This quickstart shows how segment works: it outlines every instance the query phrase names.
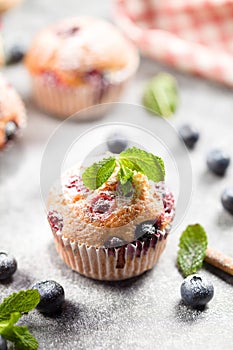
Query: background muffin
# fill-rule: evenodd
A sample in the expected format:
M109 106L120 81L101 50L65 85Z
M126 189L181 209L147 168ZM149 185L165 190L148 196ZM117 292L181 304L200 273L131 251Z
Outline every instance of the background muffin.
M6 11L19 4L22 0L0 0L0 13L2 13Z
M4 148L10 140L12 140L17 134L20 129L25 126L26 120L26 114L23 102L19 96L10 84L6 81L2 75L0 75L0 150Z
M37 103L41 108L50 113L62 117L67 117L81 110L96 104L112 102L117 100L125 84L137 69L139 61L138 53L131 43L129 43L113 25L103 20L87 17L66 19L43 30L35 37L26 57L25 63L32 77L32 84L34 96ZM84 114L85 117L93 116L90 111ZM106 106L95 113L99 114L107 108Z
M167 236L170 230L174 214L174 199L172 194L166 190L163 183L157 184L148 180L147 176L137 172L133 178L132 186L127 193L122 193L120 185L117 177L119 169L117 168L107 182L97 190L90 190L86 188L80 175L80 169L76 167L64 175L61 186L55 186L50 192L48 200L48 220L54 236L57 250L66 264L74 270L88 277L103 280L116 280L129 278L141 274L155 265L165 247Z

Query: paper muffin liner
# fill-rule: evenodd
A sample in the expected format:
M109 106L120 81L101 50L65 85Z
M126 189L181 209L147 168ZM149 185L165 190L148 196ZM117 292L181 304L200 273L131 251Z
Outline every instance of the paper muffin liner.
M61 85L55 81L46 78L46 75L41 75L31 74L33 95L38 106L44 111L63 119L77 113L76 119L80 120L85 119L95 119L105 114L112 105L109 103L118 101L121 94L125 87L131 79L138 67L139 63L139 57L134 49L129 65L125 68L118 72L113 73L109 80L105 81L103 85L89 82L85 84L73 87ZM96 108L88 108L94 106L95 104Z
M154 234L150 241L142 242L138 240L123 246L116 248L109 248L101 247L97 248L93 246L89 247L84 244L80 244L77 242L63 236L60 231L55 232L53 229L53 233L57 250L60 256L71 269L87 277L100 280L121 280L131 278L140 275L146 271L152 269L158 261L166 245L168 234L170 230L170 226L167 226L166 230Z
M116 84L109 84L100 95L100 92L95 87L90 84L86 84L75 88L54 86L46 83L44 78L39 76L34 76L32 79L32 85L34 97L37 104L44 111L61 118L65 118L84 110L76 116L78 120L86 119L94 119L99 117L107 111L110 106L109 103L117 101L127 82L127 81ZM94 109L85 110L94 105L99 105Z

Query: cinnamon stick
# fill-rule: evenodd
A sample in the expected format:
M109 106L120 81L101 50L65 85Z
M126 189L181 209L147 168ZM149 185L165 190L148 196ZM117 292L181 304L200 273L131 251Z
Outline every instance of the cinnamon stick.
M206 252L206 255L204 260L208 263L216 267L229 274L233 276L233 258L232 258L213 248L209 247Z

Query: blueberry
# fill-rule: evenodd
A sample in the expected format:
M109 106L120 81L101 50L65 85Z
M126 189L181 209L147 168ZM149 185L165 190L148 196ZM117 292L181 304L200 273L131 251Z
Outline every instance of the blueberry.
M225 209L231 214L233 215L233 188L226 188L223 192L221 198L222 204Z
M23 59L25 55L26 50L24 46L17 44L18 45L14 45L10 48L9 49L7 53L6 51L6 65L9 65L18 63L23 60Z
M33 285L32 289L36 289L39 291L40 297L40 301L37 307L38 311L45 314L53 314L58 312L61 311L61 308L64 302L64 290L62 286L58 283L52 280L49 280L45 281L39 282L34 285Z
M222 176L224 175L230 163L230 156L223 151L219 149L212 149L207 155L207 165L210 171L217 175Z
M199 133L197 129L191 125L186 124L182 126L181 126L179 130L179 133L185 144L189 149L193 149L195 145L199 138Z
M5 339L0 335L0 350L7 350L7 343Z
M107 248L113 248L122 246L128 243L122 239L118 237L114 237L116 236L109 238L106 242L105 240L104 246Z
M157 221L155 220L149 220L145 221L136 226L135 233L135 238L136 240L147 241L153 237L153 236L156 232L158 227L157 226Z
M214 292L214 288L212 283L205 278L199 275L195 274L196 275L191 275L185 278L182 284L181 285L181 296L183 301L188 305L195 308L199 308L203 307L213 298Z
M11 256L3 252L0 252L0 280L5 280L11 277L15 272L17 268L17 263L14 257Z
M12 140L14 137L16 133L18 128L15 122L14 121L10 121L6 123L5 128L5 137L7 141Z
M128 140L122 135L118 133L113 133L115 134L110 135L107 140L107 146L110 152L117 154L121 153L123 151L127 148L128 144Z

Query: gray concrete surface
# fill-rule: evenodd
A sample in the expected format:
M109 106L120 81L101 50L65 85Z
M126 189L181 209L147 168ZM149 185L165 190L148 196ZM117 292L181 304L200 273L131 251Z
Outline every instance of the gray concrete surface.
M4 73L24 98L28 112L29 122L22 138L10 149L0 155L0 249L10 252L18 259L18 269L11 283L0 284L1 298L17 290L28 288L36 281L46 279L54 279L63 285L66 293L66 302L62 315L56 318L44 317L35 311L23 318L40 343L39 349L75 350L80 349L157 349L161 350L174 349L227 350L232 348L233 296L233 278L205 265L201 272L212 280L215 288L215 297L204 312L192 311L181 304L179 290L182 278L175 266L178 239L180 234L187 224L199 222L206 228L211 245L233 256L233 217L222 210L219 198L225 186L232 185L233 173L233 165L229 170L227 176L221 180L206 172L205 156L208 149L213 146L221 146L228 150L233 157L232 137L233 123L233 106L232 91L221 86L168 69L147 59L143 59L138 74L123 96L121 101L139 104L143 87L146 80L159 71L166 69L177 77L180 91L180 106L175 116L171 118L171 123L177 126L185 122L193 123L200 129L201 138L196 148L190 155L193 168L193 195L190 207L184 220L176 230L170 235L167 248L155 269L136 279L117 283L104 283L87 279L69 270L57 256L40 195L40 166L44 148L51 133L59 125L59 121L48 116L37 110L30 98L29 80L26 72L21 65L6 69ZM90 14L110 18L111 14L111 1L74 0L64 1L28 0L4 17L6 43L16 40L29 41L33 33L52 20L74 14ZM155 120L152 116L148 125L144 126L153 130Z

